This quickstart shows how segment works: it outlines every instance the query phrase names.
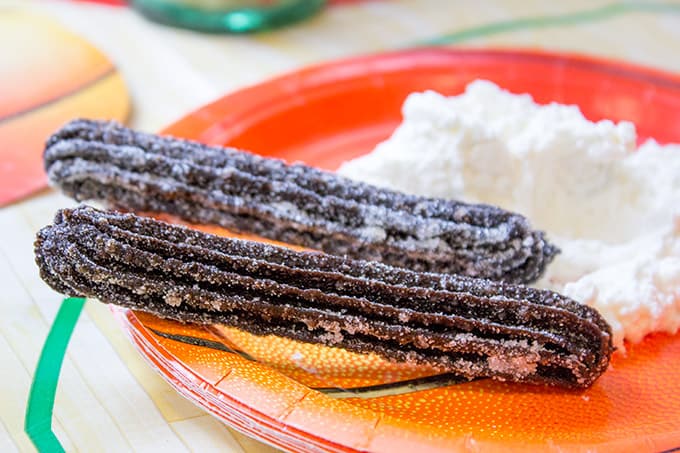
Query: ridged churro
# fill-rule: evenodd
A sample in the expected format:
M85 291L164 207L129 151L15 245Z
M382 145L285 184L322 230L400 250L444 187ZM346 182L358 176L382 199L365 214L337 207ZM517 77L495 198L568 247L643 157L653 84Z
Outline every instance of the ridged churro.
M270 334L367 353L376 353L389 359L430 365L469 379L480 377L581 388L589 386L607 367L612 349L611 329L597 311L555 293L512 284L452 275L417 272L368 261L361 261L315 252L299 252L266 244L220 237L140 216L82 208L60 210L53 224L39 231L34 250L42 278L56 290L72 296L86 296L184 322L223 323L260 335Z
M205 145L194 142L133 131L112 122L77 120L65 126L48 140L44 156L45 166L50 182L76 200L103 200L109 207L126 210L170 213L193 223L214 224L234 230L357 259L373 260L418 271L458 274L517 283L527 283L537 280L558 250L547 242L542 232L533 230L525 217L492 206L409 195L357 182L301 164L288 165L281 160L269 159L233 149Z

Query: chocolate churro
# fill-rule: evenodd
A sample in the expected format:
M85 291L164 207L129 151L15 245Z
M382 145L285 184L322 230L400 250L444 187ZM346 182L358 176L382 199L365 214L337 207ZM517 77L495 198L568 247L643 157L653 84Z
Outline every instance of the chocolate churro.
M516 283L527 283L538 279L558 250L544 239L544 233L532 229L524 217L492 206L409 195L356 182L334 174L299 164L287 165L283 161L265 158L237 150L133 131L112 122L77 120L65 126L48 140L44 156L46 169L50 182L77 200L101 200L111 207L125 210L170 213L193 223L214 224L231 229L356 259L373 260L418 271L457 274Z
M375 353L392 360L426 364L470 379L479 377L580 388L589 386L607 367L612 349L611 329L598 312L556 293L512 284L452 275L417 272L368 261L361 261L315 252L300 252L261 243L220 237L138 216L82 207L59 211L53 224L39 231L34 250L42 278L56 290L72 296L84 296L185 322L222 323L260 335L270 334L366 353Z

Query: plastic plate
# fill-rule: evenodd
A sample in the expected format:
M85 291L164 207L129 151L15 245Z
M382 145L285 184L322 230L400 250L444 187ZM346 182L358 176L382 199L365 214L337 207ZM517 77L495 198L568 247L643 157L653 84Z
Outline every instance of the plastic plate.
M653 335L614 357L611 368L586 392L481 380L462 384L423 368L388 363L377 357L268 337L255 337L231 328L182 325L122 309L114 309L138 349L178 391L235 428L284 449L294 451L436 451L457 449L513 451L549 450L661 451L680 447L680 336ZM291 161L302 161L331 171L345 160L370 151L375 144L387 137L400 121L400 106L412 91L431 89L450 95L460 93L468 82L478 78L489 79L514 92L532 94L537 101L577 104L590 119L633 120L641 138L654 137L661 142L680 141L680 77L646 68L581 56L522 51L424 49L356 58L309 68L230 94L167 127L165 133L213 144L224 144ZM194 226L218 234L231 234L222 229Z

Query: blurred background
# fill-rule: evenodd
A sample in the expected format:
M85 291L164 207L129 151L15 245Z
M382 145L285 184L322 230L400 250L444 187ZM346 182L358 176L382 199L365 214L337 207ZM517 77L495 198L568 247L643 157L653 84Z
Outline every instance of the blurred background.
M55 207L71 203L46 190L40 158L45 137L68 119L78 116L114 118L141 130L156 131L222 95L308 65L345 57L424 46L530 48L594 55L637 63L672 72L680 72L680 2L574 0L566 3L526 0L331 0L237 1L213 0L105 0L98 1L0 0L0 207L0 230L6 235L0 243L0 264L6 301L0 304L0 355L4 384L0 396L0 451L29 451L34 449L23 428L26 399L41 346L61 300L39 282L34 274L30 245L35 230L50 219ZM103 306L88 304L75 333L63 371L55 407L54 430L66 451L133 450L266 451L270 448L230 430L177 394L141 360ZM143 424L129 422L132 407Z

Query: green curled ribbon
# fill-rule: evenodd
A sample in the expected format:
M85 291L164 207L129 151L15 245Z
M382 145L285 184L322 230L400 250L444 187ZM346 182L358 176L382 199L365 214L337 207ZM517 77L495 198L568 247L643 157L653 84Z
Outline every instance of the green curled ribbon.
M39 358L28 398L24 429L38 451L43 452L64 452L64 449L52 429L52 420L55 396L60 373L68 344L85 302L84 298L67 298L62 303L46 339Z

